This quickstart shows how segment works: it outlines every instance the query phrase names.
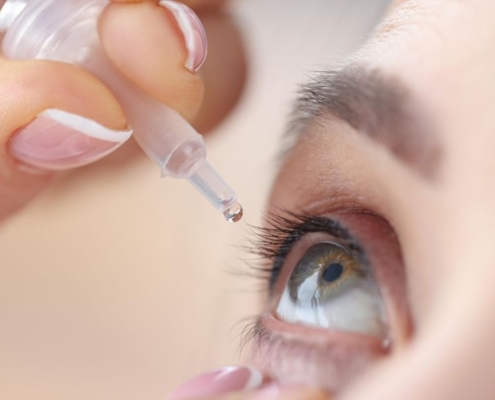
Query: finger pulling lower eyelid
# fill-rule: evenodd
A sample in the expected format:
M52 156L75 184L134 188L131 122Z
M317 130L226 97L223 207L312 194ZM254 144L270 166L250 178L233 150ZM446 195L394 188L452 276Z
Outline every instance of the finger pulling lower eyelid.
M215 370L206 372L191 379L172 392L169 396L167 400L188 400L198 398L206 398L216 396L215 398L235 392L247 392L259 388L262 384L264 378L260 372L252 368L240 366L228 366Z
M281 387L275 384L273 384L254 392L241 392L228 394L222 397L204 398L201 400L332 400L333 398L331 395L321 390L305 388L301 386L293 386Z
M273 384L249 396L246 400L318 400L331 400L331 396L327 393L321 390L308 388L300 385L294 386L280 386Z

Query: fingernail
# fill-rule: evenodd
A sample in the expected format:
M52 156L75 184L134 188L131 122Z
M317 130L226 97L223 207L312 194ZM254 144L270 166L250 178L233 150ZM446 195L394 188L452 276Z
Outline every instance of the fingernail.
M168 400L188 400L192 399L218 396L234 392L253 390L257 388L261 385L263 378L260 372L254 369L246 367L242 367L231 366L208 372L198 376L187 382L174 391L169 395Z
M175 1L163 0L158 3L169 10L175 19L183 35L188 55L185 66L190 71L194 73L198 71L205 62L207 54L207 37L202 23L194 11L184 4Z
M61 170L73 168L85 165L102 158L116 149L129 139L132 134L132 129L115 131L105 127L95 121L65 111L50 109L39 114L35 120L28 125L16 131L9 142L9 151L16 158L24 163L38 168L50 170Z

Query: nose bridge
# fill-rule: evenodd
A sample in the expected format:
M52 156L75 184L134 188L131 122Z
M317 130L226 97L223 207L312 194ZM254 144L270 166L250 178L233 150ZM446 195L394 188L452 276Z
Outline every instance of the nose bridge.
M459 235L461 246L452 246L446 259L449 265L444 268L445 278L437 283L439 295L432 306L433 310L428 321L423 326L423 330L418 332L411 346L413 357L411 376L419 376L422 383L420 391L415 397L427 400L482 399L495 399L495 247L493 243L494 234L484 226L490 224L490 220L478 220L478 224L473 218L464 219L460 217L458 228L454 234ZM397 396L402 399L406 397Z
M420 279L409 283L415 295L410 299L413 309L419 301L427 307L414 316L416 329L410 343L384 364L383 369L356 393L349 396L347 400L418 400L495 399L495 215L493 211L495 203L478 194L466 193L460 181L456 186L440 188L433 197L429 197L429 203L439 202L428 215L430 225L429 240L422 241L420 247L412 249L420 254L413 265L408 265L408 275L412 275L421 270ZM426 201L423 207L416 207L416 213L427 213Z
M450 214L450 222L438 233L437 238L443 237L436 247L433 242L430 250L444 253L435 258L445 265L436 266L430 265L430 268L438 268L441 272L436 276L435 289L437 295L432 297L431 312L427 318L431 320L430 324L441 329L444 324L452 332L446 336L454 338L453 332L470 332L469 335L474 338L487 332L491 338L495 339L495 220L494 203L487 201L481 194L472 193L467 202L460 196L456 198L451 196L460 203L449 208ZM441 225L441 221L436 221L436 225ZM450 196L446 194L447 202ZM463 191L461 186L458 190Z
M435 109L438 130L444 150L442 160L443 178L453 188L458 187L464 196L466 209L480 196L494 204L495 198L495 159L494 155L495 141L495 114L492 110L495 103L495 36L495 25L490 23L490 29L482 29L474 42L469 45L465 43L463 53L457 50L460 44L453 40L447 41L443 49L442 57L452 57L451 73L439 79L434 72L428 71L423 83L430 86L438 79L438 85L429 92L425 91L426 87L422 87L422 93L428 93L430 106ZM445 64L437 60L436 65L444 68ZM471 26L473 33L481 28Z
M432 294L428 306L430 310L421 315L424 320L416 321L418 327L410 346L399 360L391 361L392 368L385 379L400 382L402 387L398 387L391 391L385 391L376 399L422 399L426 400L495 399L495 165L491 168L491 161L477 160L474 153L469 155L469 161L478 165L464 166L457 164L455 171L449 171L450 181L439 182L435 198L440 203L431 216L431 229L438 232L430 236L433 240L423 252L425 263L430 258L443 265L428 265L421 279L428 279L428 269L434 269L431 275L435 278L431 285ZM395 371L400 371L401 377L393 378ZM411 270L423 267L412 265ZM367 400L376 398L367 396ZM463 173L466 168L470 173Z
M411 303L422 303L421 296L426 297L424 303L429 310L420 309L415 336L406 348L384 363L383 367L348 396L345 400L458 400L462 399L495 400L495 156L495 114L491 110L495 101L495 57L490 56L495 52L495 25L488 20L493 18L494 1L481 0L474 2L427 2L438 10L433 14L439 18L424 26L435 26L435 33L429 36L426 28L421 35L410 35L403 43L406 49L421 45L422 52L413 52L402 60L392 57L395 68L417 94L428 94L422 99L433 112L444 149L441 176L434 184L433 195L417 202L422 206L413 208L407 228L416 228L408 239L416 241L408 253L406 240L406 257L409 278L415 278L413 283L409 282L413 297ZM382 58L384 67L389 68L390 59ZM416 56L418 63L410 63Z
M470 257L459 257L458 265L453 266L455 273L450 282L450 286L438 300L435 312L423 332L418 332L417 342L412 344L411 355L414 351L413 361L410 366L412 375L417 375L422 383L420 392L414 397L429 400L480 399L493 399L495 395L495 282L494 278L495 263L490 260L490 264L477 269L475 259L471 265L465 263ZM485 257L486 261L494 257ZM490 253L494 252L492 246Z

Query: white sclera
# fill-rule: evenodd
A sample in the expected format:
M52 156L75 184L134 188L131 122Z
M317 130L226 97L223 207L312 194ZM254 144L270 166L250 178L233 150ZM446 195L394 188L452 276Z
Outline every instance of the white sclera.
M297 292L298 296L297 302L292 298L288 287L286 287L280 300L276 311L280 319L290 323L298 323L336 330L353 332L383 338L387 332L386 320L383 301L376 287L369 282L362 281L358 278L354 279L355 284L351 285L339 294L323 299L318 287L318 274L317 272L305 280L299 287Z

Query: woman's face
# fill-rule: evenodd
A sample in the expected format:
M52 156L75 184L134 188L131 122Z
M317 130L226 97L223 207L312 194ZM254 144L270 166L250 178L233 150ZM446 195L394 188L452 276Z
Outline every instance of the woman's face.
M493 398L495 362L495 194L495 6L492 0L451 1L443 0L397 1L387 18L364 48L345 64L321 74L303 89L288 137L289 149L283 153L283 165L273 188L261 250L271 268L269 275L271 289L266 311L254 331L254 361L263 371L283 381L302 381L323 386L335 392L351 388L348 399L442 399Z

